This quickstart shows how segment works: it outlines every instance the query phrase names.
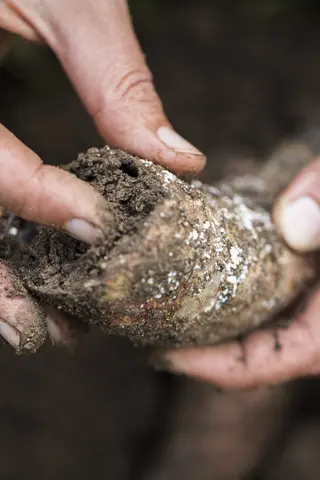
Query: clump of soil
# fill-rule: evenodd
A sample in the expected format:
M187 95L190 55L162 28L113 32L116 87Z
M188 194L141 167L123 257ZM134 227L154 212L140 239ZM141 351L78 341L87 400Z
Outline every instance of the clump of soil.
M77 160L66 166L67 170L82 180L91 184L108 202L115 218L115 222L112 229L106 224L103 239L96 247L91 249L90 254L91 263L90 270L113 248L119 239L126 235L131 234L138 229L144 218L152 211L154 207L165 195L164 191L155 180L153 176L148 174L148 170L139 168L134 161L134 157L120 150L113 150L108 147L102 149L91 148L85 153L80 154ZM37 284L46 283L50 276L49 271L68 271L73 263L89 250L87 245L71 238L62 232L54 232L48 228L42 228L40 233L33 243L32 247L37 253L37 260L48 265L48 272L40 275ZM48 250L48 241L50 237L50 247Z
M108 202L115 219L112 229L106 224L101 241L95 246L90 249L90 260L83 265L91 275L95 267L114 247L120 238L136 232L144 219L153 209L160 200L164 198L165 192L147 169L141 169L134 161L134 157L120 150L113 150L108 147L102 149L93 148L79 155L78 159L67 166L67 170L82 180L91 184ZM49 228L42 228L31 247L37 252L36 262L40 262L42 266L47 265L46 271L41 270L37 281L33 274L34 270L31 265L30 271L33 280L40 285L49 282L54 271L67 273L89 248L86 244L73 239L61 232L54 232Z
M159 201L164 198L165 193L163 188L147 170L141 168L134 162L134 157L120 150L113 150L108 147L102 149L92 148L84 154L80 154L78 160L68 165L68 170L79 178L91 184L108 202L115 217L114 229L110 231L110 226L106 225L105 236L103 243L106 251L114 246L118 239L137 230L143 220L154 208ZM98 256L102 256L105 252L99 251Z
M90 297L92 290L83 286L87 282L96 283L93 291L106 286L99 284L99 278L104 272L106 262L120 240L124 242L134 235L157 204L166 198L165 188L149 170L147 162L136 163L134 157L122 151L104 147L103 149L91 148L66 167L69 172L89 183L102 194L107 201L114 216L114 222L111 227L107 223L97 244L90 248L85 244L51 228L41 227L27 248L24 244L30 240L30 225L26 223L17 225L17 237L8 241L10 246L15 242L15 248L7 248L7 239L4 255L32 293L37 297L59 308L68 310L82 318L95 322L97 315L103 315L101 310ZM7 217L2 228L7 229ZM17 249L17 238L20 242L20 248Z

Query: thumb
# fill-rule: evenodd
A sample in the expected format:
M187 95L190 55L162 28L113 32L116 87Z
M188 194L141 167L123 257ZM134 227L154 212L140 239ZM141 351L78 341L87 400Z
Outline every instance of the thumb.
M320 158L319 158L304 168L283 194L277 203L274 210L274 219L279 231L287 242L292 248L302 252L310 252L320 249Z
M36 7L37 2L23 0L19 2L11 0L31 22L36 23L36 28L57 55L105 139L112 145L144 158L155 161L178 173L195 173L203 168L205 161L204 155L174 131L164 113L161 102L154 88L152 77L133 30L126 0L96 0L90 3L86 0L56 1L43 0L41 10Z
M27 220L60 228L75 237L88 243L93 243L98 236L103 224L108 221L112 222L112 217L104 200L92 187L64 170L54 167L43 165L39 157L22 143L0 123L0 205Z

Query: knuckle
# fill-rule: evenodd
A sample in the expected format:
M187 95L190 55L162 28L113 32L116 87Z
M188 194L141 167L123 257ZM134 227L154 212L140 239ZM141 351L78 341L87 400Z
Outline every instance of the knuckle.
M126 74L122 75L120 80L116 84L112 90L112 94L116 99L121 101L125 100L129 100L144 101L151 97L155 94L153 85L153 81L151 73L146 66L146 68L134 69L129 70Z
M131 129L134 121L134 116L140 114L144 119L148 118L148 121L157 124L163 120L164 114L162 104L154 87L152 75L147 66L142 66L139 68L125 69L126 73L121 73L121 79L117 73L111 78L106 78L104 82L105 88L101 89L102 93L97 100L91 112L91 116L103 132L104 137L108 136L111 140L119 134ZM111 132L117 132L116 135Z

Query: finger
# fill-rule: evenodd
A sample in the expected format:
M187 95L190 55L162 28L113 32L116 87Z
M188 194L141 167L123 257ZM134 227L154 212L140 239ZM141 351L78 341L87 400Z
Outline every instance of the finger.
M31 298L15 276L1 261L0 263L0 335L19 353L30 353L35 351L43 344L46 334L44 315L37 304Z
M274 213L274 218L279 231L290 246L295 249L304 252L311 252L320 248L320 158L319 158L303 169L294 181L283 194L276 205Z
M307 311L303 314L286 329L259 331L250 335L241 343L237 341L215 347L193 348L166 352L163 357L168 370L196 377L204 381L216 384L224 388L252 388L267 384L274 384L293 378L320 372L320 325L319 321L320 301L320 291L318 291L311 300Z
M13 6L10 6L10 2L4 0L0 0L0 27L8 31L19 35L30 41L38 41L42 39L37 32L19 13Z
M68 173L56 167L43 165L39 157L22 143L0 124L0 204L9 210L25 219L63 229L71 235L88 243L93 243L98 235L103 222L112 221L111 216L103 199L90 185L85 183Z
M53 343L58 346L62 346L71 349L77 344L80 338L88 332L88 325L76 318L72 316L46 305L43 308L46 313L47 330Z
M43 1L40 9L35 6L36 2L9 0L30 21L35 22L36 27L46 41L56 53L104 137L111 145L119 147L141 157L156 161L178 173L195 173L203 168L205 160L203 154L174 131L165 115L159 98L154 87L151 75L134 33L126 0L98 0L91 2L80 0L65 2L65 0Z

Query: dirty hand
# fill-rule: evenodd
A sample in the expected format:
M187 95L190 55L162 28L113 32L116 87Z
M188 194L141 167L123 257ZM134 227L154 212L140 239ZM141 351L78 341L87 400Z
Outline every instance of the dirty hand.
M320 287L312 294L306 309L292 322L288 328L277 329L279 348L274 349L275 341L274 330L260 330L249 335L242 341L233 341L216 347L192 348L167 352L164 358L166 367L174 372L189 375L224 388L252 388L266 384L272 384L298 377L309 375L318 375L320 371ZM319 250L320 246L320 159L318 159L301 172L295 180L282 195L275 207L274 218L279 232L291 247L302 252L310 252Z
M0 27L30 40L44 42L54 51L99 129L107 142L130 152L157 162L176 172L196 172L204 166L204 156L188 142L174 132L163 111L161 103L154 89L151 76L133 31L127 5L125 0L96 0L92 3L85 0L0 0ZM40 158L0 124L0 205L26 219L60 228L71 235L88 243L94 242L101 225L101 212L107 210L104 200L88 185L59 169L43 165ZM14 312L23 310L24 303L18 307L0 292L0 333L16 347L18 337L9 330ZM1 264L0 289L3 293L10 280Z

